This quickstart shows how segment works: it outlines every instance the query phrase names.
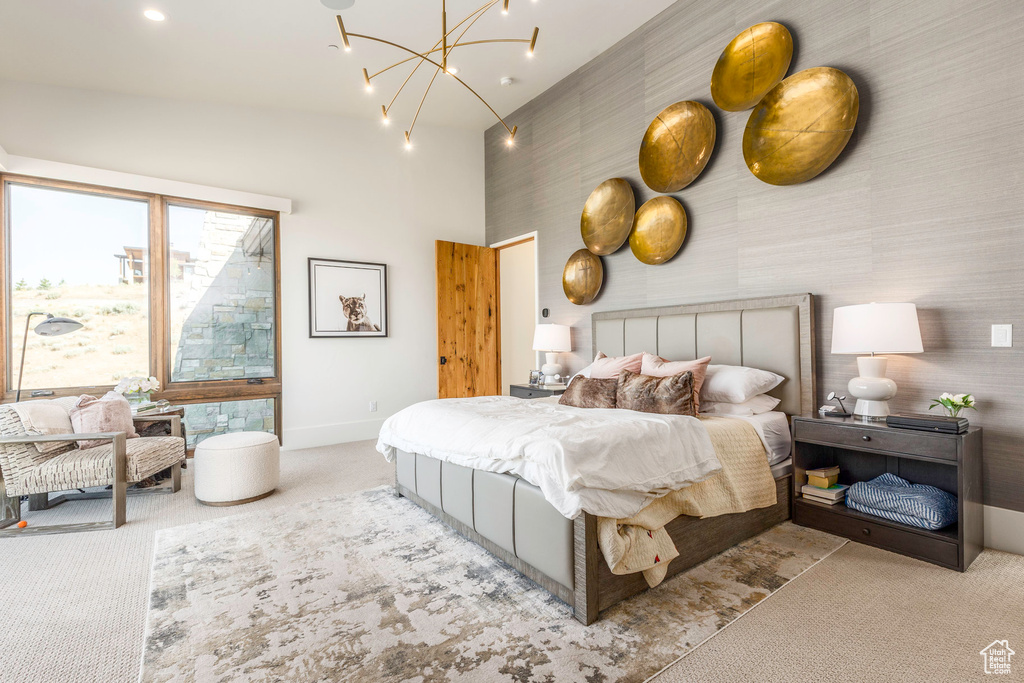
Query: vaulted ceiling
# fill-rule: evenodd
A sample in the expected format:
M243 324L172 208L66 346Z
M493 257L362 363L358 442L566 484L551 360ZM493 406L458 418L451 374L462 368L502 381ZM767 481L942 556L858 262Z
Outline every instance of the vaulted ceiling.
M441 0L356 0L353 7L336 13L314 0L10 0L0 3L0 79L196 101L232 103L377 118L412 67L394 69L376 81L373 93L366 93L360 69L367 67L372 73L408 55L385 45L352 39L352 53L328 46L341 44L334 14L342 14L348 31L378 36L425 52L441 34ZM529 38L534 26L541 27L535 58L527 59L524 44L467 45L453 52L449 64L502 115L508 114L596 56L671 4L672 0L512 0L507 17L495 6L470 29L464 40L491 38ZM496 121L483 105L450 78L438 78L420 116L420 122L484 130ZM434 69L422 68L411 81L391 113L403 123L411 118ZM484 0L447 0L449 27L479 7ZM162 11L167 19L158 23L142 17L147 8ZM512 86L500 86L501 77L513 77Z

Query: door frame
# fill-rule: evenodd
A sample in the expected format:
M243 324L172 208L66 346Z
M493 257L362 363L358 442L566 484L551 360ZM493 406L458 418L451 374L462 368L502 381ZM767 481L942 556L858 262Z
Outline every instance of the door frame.
M500 250L528 242L534 242L534 291L535 295L534 314L534 326L540 323L540 294L539 277L540 273L539 252L539 232L535 230L515 237L510 238L488 245L491 248ZM501 313L500 308L501 290L500 255L498 261L498 293L499 313L498 317L500 325ZM535 352L535 362L540 368L540 352ZM501 366L500 347L499 347L499 370Z

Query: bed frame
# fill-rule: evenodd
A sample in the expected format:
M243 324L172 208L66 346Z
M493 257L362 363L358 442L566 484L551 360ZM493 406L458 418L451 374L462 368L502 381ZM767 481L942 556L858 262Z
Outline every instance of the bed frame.
M568 521L540 496L538 488L513 475L491 473L442 462L423 455L398 452L395 490L570 605L577 620L588 625L596 621L601 611L648 588L642 574L612 575L597 544L597 517L586 512ZM688 360L711 355L716 363L764 368L788 378L770 394L782 399L778 409L792 415L812 412L815 397L814 318L812 294L792 295L598 313L592 315L594 352L623 355L647 351L671 360ZM777 504L770 507L704 519L680 515L665 527L681 554L669 564L667 579L791 517L791 473L776 477Z

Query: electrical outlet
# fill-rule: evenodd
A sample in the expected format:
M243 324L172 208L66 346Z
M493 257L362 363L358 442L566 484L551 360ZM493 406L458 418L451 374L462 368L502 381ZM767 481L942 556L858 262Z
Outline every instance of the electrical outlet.
M369 412L376 412L377 410L377 403L376 401L372 401L370 402L369 403Z
M991 347L1012 347L1012 324L993 324L991 327Z

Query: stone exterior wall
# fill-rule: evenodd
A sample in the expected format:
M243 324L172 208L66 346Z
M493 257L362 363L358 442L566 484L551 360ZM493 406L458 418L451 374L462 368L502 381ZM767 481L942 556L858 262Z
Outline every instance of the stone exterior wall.
M180 280L172 280L176 301L182 301L181 308L172 315L172 321L182 321L172 371L172 381L193 381L272 377L275 371L274 251L271 237L260 255L260 218L208 211L206 215L197 251L191 264L187 264ZM274 400L259 399L187 406L185 417L190 448L209 436L236 431L274 431Z
M208 211L192 273L186 273L183 285L187 290L183 324L172 373L172 381L184 381L268 377L274 375L274 282L273 249L267 249L261 260L258 254L245 255L242 243L255 221L250 217Z
M275 429L274 408L274 399L255 399L250 400L200 404L185 406L185 421L187 429L187 446L191 449L200 442L209 437L236 431L262 431L274 433Z

